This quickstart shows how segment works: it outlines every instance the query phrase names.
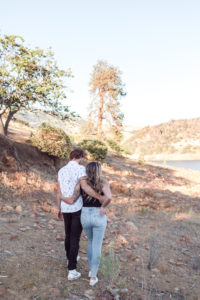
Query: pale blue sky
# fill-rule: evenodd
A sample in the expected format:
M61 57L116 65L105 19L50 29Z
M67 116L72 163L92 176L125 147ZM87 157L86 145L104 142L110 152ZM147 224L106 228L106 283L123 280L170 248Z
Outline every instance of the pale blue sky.
M109 63L119 67L123 73L122 78L126 84L127 94L126 98L122 99L122 109L125 115L125 124L140 126L153 125L175 119L200 117L200 1L196 0L86 0L5 0L1 0L1 8L0 29L2 34L17 34L23 36L29 45L44 48L52 47L60 67L65 68L71 68L75 78L70 80L69 85L73 92L68 95L68 103L74 111L85 117L87 113L87 108L91 100L88 84L93 65L100 59L105 59Z

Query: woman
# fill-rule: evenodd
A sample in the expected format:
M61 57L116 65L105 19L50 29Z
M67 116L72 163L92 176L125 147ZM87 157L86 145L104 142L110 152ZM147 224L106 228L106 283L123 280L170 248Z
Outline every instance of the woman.
M90 270L89 272L90 282L90 286L94 286L98 281L97 275L100 261L102 244L105 230L107 225L106 208L105 208L110 202L112 197L109 184L106 180L102 178L101 165L97 162L91 162L87 165L86 170L87 178L86 178L88 185L92 187L98 193L105 196L105 200L101 203L98 199L92 197L85 193L81 187L81 183L77 184L73 195L71 198L67 198L61 197L61 200L70 202L75 201L81 192L83 199L83 205L81 215L81 223L86 234L88 238L88 258Z

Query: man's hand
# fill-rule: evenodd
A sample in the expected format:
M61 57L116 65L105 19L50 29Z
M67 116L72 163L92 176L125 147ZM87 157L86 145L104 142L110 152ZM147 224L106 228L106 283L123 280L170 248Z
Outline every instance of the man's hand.
M62 221L63 221L63 215L61 211L59 209L58 214L59 215L57 215L59 220Z
M74 202L73 197L65 197L61 196L60 199L66 203L69 204L73 204Z

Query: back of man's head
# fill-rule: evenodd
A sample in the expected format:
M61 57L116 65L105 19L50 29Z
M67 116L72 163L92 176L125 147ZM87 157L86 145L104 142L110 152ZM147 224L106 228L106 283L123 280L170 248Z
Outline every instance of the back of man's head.
M85 151L83 149L79 148L75 148L72 152L71 150L70 156L70 160L84 158L86 155Z

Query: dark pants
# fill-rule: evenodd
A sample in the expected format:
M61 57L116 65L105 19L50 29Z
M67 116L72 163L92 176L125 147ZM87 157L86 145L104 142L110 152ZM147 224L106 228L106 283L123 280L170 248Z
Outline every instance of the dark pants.
M82 230L82 226L80 220L81 210L79 210L79 211L71 213L63 213L65 229L65 248L66 254L68 261L68 270L71 270L76 269L77 262L77 258L79 247L79 243Z

